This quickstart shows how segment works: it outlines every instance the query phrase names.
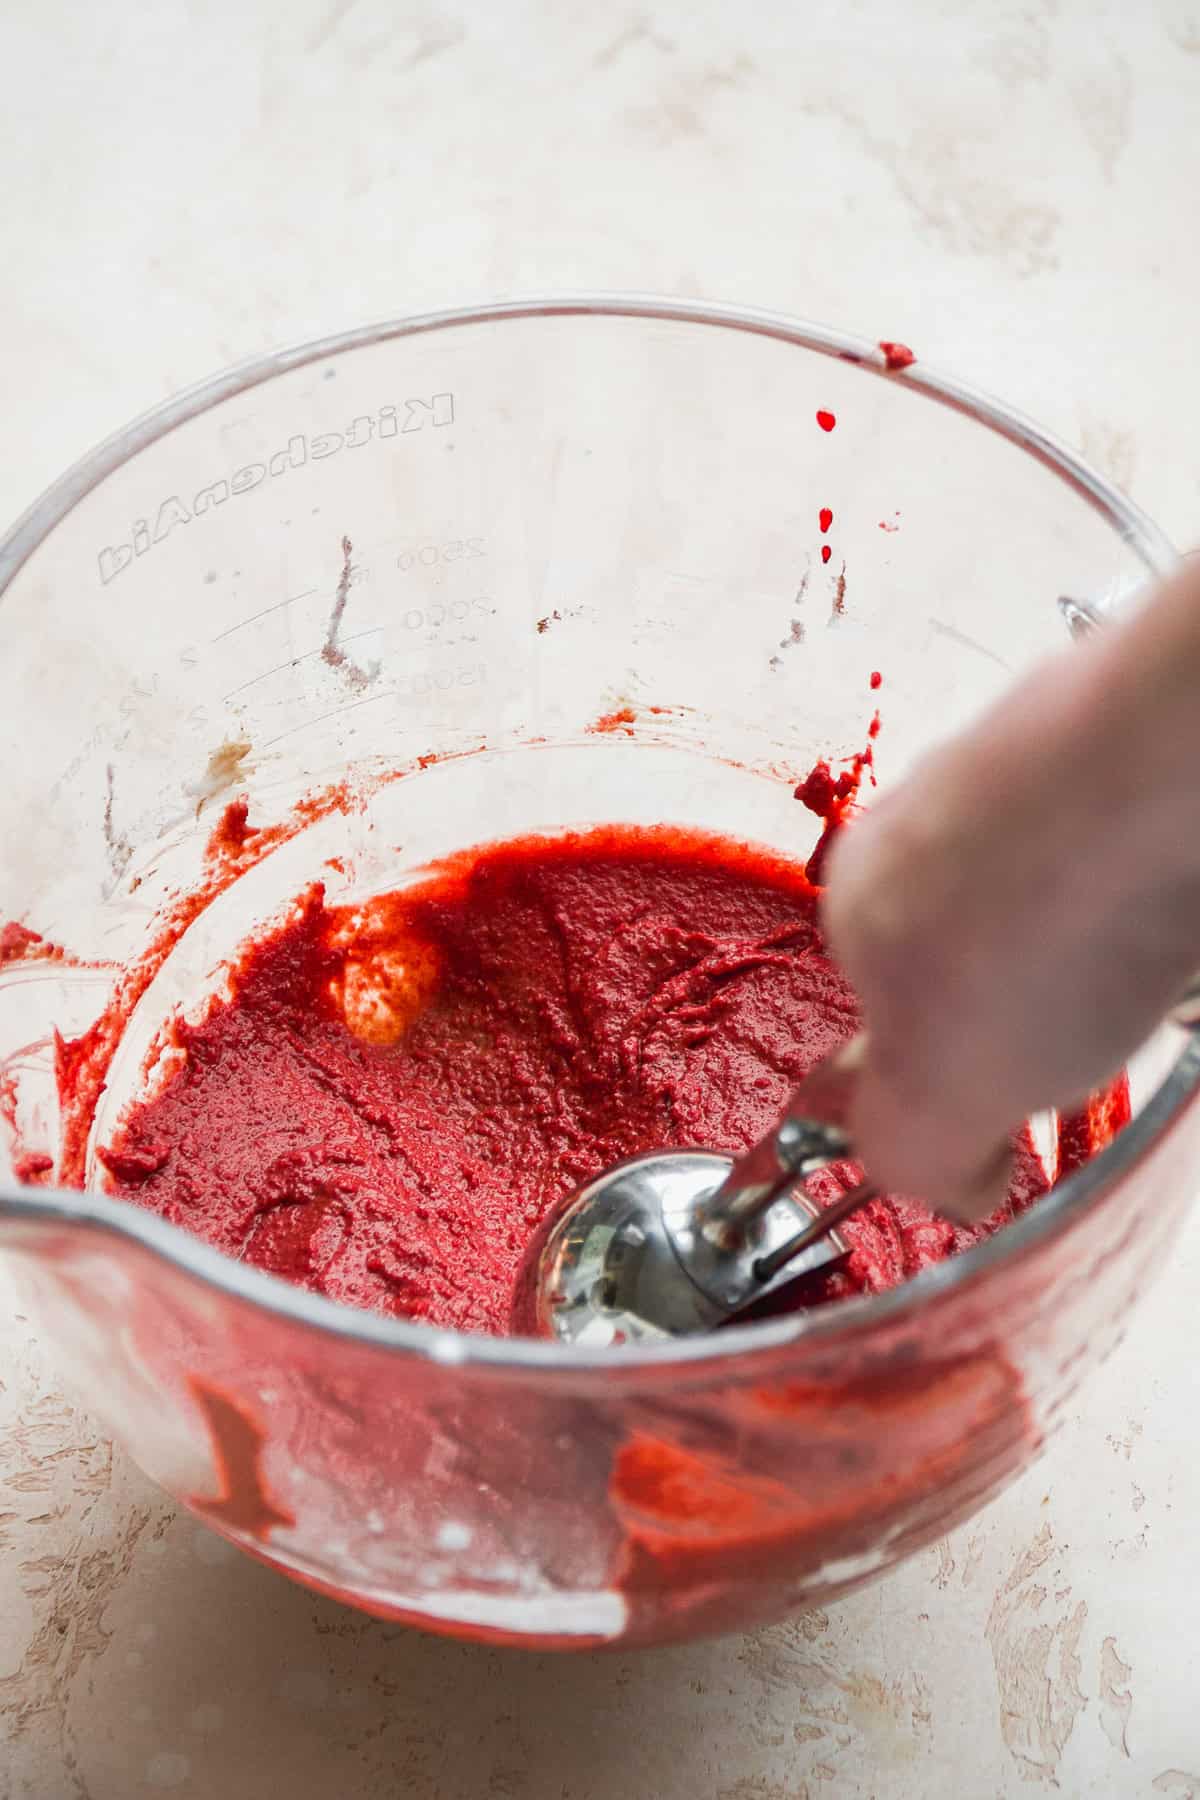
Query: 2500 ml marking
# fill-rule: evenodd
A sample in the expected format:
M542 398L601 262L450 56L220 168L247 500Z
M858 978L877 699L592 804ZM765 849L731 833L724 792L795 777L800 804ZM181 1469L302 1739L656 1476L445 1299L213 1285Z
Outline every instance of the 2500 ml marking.
M447 563L483 557L486 553L483 537L474 536L440 543L430 542L400 552L396 559L396 566L403 573L417 567L431 567L443 562Z

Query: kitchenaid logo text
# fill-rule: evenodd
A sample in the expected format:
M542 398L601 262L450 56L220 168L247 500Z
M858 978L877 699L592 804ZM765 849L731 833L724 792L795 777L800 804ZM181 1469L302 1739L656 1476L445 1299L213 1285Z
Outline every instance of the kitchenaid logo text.
M267 461L248 463L185 497L174 493L162 500L154 514L133 521L127 542L106 546L98 552L99 579L105 585L174 531L242 494L250 492L269 479L276 478L316 461L381 440L454 423L454 395L444 391L428 399L412 398L380 407L377 413L357 415L345 431L291 436L285 448L277 450Z

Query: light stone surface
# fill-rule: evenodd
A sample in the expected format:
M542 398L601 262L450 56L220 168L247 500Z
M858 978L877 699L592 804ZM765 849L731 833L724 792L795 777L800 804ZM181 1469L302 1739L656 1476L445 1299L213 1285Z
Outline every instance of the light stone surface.
M0 517L12 518L73 458L137 412L233 359L365 320L509 293L624 287L763 304L890 338L998 393L1079 445L1183 543L1200 537L1199 231L1200 13L1195 0L1066 0L1029 4L677 0L644 10L505 0L468 8L394 0L194 0L89 8L45 0L4 9L0 164L6 270L0 293ZM1129 1335L1038 1468L949 1540L839 1608L747 1637L636 1657L535 1658L436 1641L339 1610L238 1556L174 1510L60 1394L52 1357L0 1289L0 1800L417 1798L427 1800L801 1800L1022 1795L1200 1797L1199 1515L1200 1511L1200 1227L1192 1227Z

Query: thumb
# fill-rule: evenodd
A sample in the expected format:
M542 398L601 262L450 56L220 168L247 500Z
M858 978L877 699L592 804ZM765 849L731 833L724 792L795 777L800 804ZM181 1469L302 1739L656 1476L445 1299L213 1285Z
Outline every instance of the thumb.
M870 1039L862 1039L858 1058L859 1066L847 1110L847 1123L856 1158L863 1164L867 1177L885 1192L900 1193L922 1201L958 1224L971 1225L982 1221L1003 1204L1007 1196L1012 1157L1008 1139L993 1144L981 1155L978 1135L972 1131L957 1132L941 1112L936 1115L913 1101L879 1064Z

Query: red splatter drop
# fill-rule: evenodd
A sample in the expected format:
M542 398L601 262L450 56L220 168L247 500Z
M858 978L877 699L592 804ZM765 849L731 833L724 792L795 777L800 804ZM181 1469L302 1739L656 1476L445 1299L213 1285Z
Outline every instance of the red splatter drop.
M819 408L816 413L816 421L821 429L826 432L831 432L836 426L836 415L830 411Z
M71 964L75 961L61 945L51 942L39 932L16 921L0 921L0 966L10 963L33 961L50 961Z
M826 564L830 561L832 553L831 548L827 543L821 546L821 561Z
M916 359L914 352L905 344L893 341L880 340L878 346L885 358L887 369L892 370L901 370L913 364Z
M0 964L23 959L44 941L39 933L14 921L0 925Z
M43 1177L50 1174L54 1167L54 1158L47 1153L37 1152L25 1152L16 1156L13 1167L13 1174L18 1183L26 1185L43 1185Z
M823 533L829 530L832 522L833 516L832 510L827 507L822 507L819 513L819 522L820 528Z
M856 805L864 773L875 783L873 739L878 733L878 713L868 731L868 742L862 751L848 759L848 765L835 777L827 760L819 759L805 779L794 790L794 797L823 821L823 832L805 866L806 877L815 887L821 884L826 859L835 837Z
M248 798L240 797L230 802L223 811L205 847L204 854L205 860L210 863L222 857L237 858L245 848L248 840L253 834L253 829L248 826Z
M878 690L882 684L882 674L878 671L873 671L870 676L870 680L869 684L872 690Z
M632 707L626 706L597 718L586 730L593 733L606 733L623 732L627 735L632 735L632 728L636 721L636 715Z
M876 710L868 727L868 737L872 740L878 736L881 726L881 714Z
M794 797L809 810L824 820L842 812L842 802L850 802L856 797L859 786L858 771L851 768L834 777L828 760L819 759L802 782L794 789Z
M883 531L889 533L895 532L899 530L899 524L896 522L890 522L886 520L880 520L878 523L878 528Z
M847 584L845 565L844 561L841 570L837 578L832 609L833 615L839 617L845 614L845 601Z

